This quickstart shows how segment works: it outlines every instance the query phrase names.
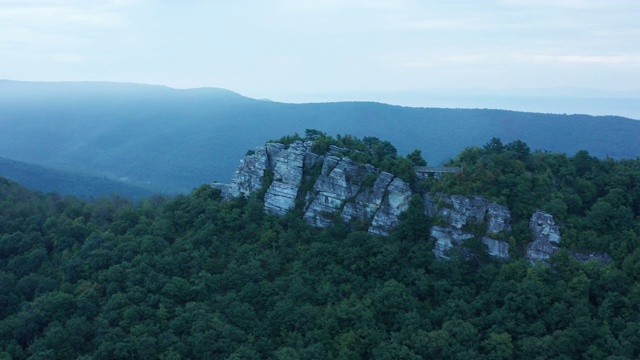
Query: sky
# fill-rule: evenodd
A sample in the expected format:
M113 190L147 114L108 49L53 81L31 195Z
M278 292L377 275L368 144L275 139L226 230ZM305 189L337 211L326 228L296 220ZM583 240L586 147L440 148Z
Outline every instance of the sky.
M398 103L414 94L447 94L487 91L495 93L543 93L549 89L567 94L591 92L640 96L640 0L238 0L130 0L0 0L0 79L31 81L108 81L159 84L177 88L214 87L226 88L251 97L283 101L346 100L351 97L395 94Z

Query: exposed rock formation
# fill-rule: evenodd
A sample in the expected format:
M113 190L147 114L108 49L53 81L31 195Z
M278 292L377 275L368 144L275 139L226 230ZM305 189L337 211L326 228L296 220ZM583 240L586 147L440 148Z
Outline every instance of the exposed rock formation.
M371 220L381 207L385 192L395 177L394 175L383 171L378 176L372 188L363 190L356 198L355 202L347 203L344 208L342 213L342 217L346 222L359 219Z
M431 230L431 237L434 241L434 247L433 251L437 258L448 258L448 252L451 248L462 245L465 241L474 237L473 235L465 232L454 227L433 226Z
M245 196L268 185L264 197L264 209L270 213L283 214L292 209L298 204L304 213L304 219L316 227L331 227L335 218L341 218L346 222L357 222L367 225L370 233L386 236L399 222L399 215L408 208L413 194L408 184L394 175L380 170L371 165L356 163L343 155L349 151L332 145L326 157L311 152L312 143L296 141L289 146L273 143L257 148L243 159L233 176L231 184L212 184L222 190L224 197ZM433 226L430 234L435 243L434 252L438 257L447 258L449 250L476 236L480 236L490 255L502 259L509 259L509 243L494 239L493 235L510 230L511 212L505 207L480 196L468 197L460 195L424 194L424 211L428 216L441 218L446 225ZM532 215L529 225L534 241L529 244L525 257L531 261L545 261L558 250L561 237L559 228L550 214L539 210ZM579 261L598 260L602 262L611 261L611 257L605 254L573 254ZM301 192L303 184L307 190L312 186L312 190ZM317 171L321 162L322 167L318 176Z
M304 167L310 168L317 161L318 156L310 151L311 143L294 142L287 150L283 144L267 144L267 152L269 156L269 168L273 170L273 181L267 190L264 199L266 211L282 215L294 207L296 199L298 195L298 191L302 183Z
M267 147L257 147L252 155L248 155L240 161L240 164L232 176L232 180L230 184L211 184L215 187L221 189L224 197L237 197L241 195L247 195L260 189L262 185L262 181L269 166L267 151Z
M493 239L486 237L482 237L482 241L487 247L488 253L489 255L500 259L505 260L509 259L509 245L507 242Z
M537 210L531 217L529 224L530 231L534 240L529 244L526 254L526 258L532 262L540 260L545 261L553 254L558 251L561 238L561 235L559 229L554 220L552 215L541 210Z
M446 227L432 227L431 236L436 243L434 250L436 256L445 258L447 249L460 245L466 240L475 237L471 234L463 231L463 227L472 223L479 225L484 224L488 235L510 230L510 223L511 213L506 207L490 201L480 196L469 198L459 195L450 195L438 194L433 197L427 193L424 197L425 201L425 212L430 216L440 215L450 226ZM510 246L506 242L483 236L482 241L487 247L490 255L503 259L509 259L508 250Z
M247 195L262 188L264 180L269 170L273 173L273 181L267 190L264 198L266 210L272 213L283 214L294 206L303 177L304 169L312 167L320 156L310 151L311 142L304 143L299 141L292 144L287 148L284 144L269 143L264 147L258 147L252 154L245 156L232 176L232 184L213 184L213 186L222 189L224 197L237 197L241 195Z
M454 227L459 229L468 224L471 219L477 223L486 223L487 229L487 233L492 234L510 230L510 222L511 214L508 208L479 196L468 198L461 195L452 195L446 196L442 194L438 194L434 197L427 194L425 197L425 208L428 215L432 216L439 215Z
M310 205L305 212L304 218L314 226L327 227L331 226L331 221L327 215L340 211L345 206L345 202L350 199L355 198L359 191L366 176L374 173L376 169L370 165L364 165L354 162L347 158L341 159L334 156L329 156L325 158L321 174L314 184L314 195Z
M538 261L547 262L550 256L557 252L560 248L561 234L559 228L556 224L552 215L541 210L537 210L532 216L530 220L529 227L534 240L528 246L526 257L530 262L534 262ZM611 255L599 253L581 253L571 252L571 255L580 262L595 260L602 263L608 263L612 261Z
M387 196L377 212L376 212L371 225L369 228L369 232L376 234L387 236L390 230L397 226L399 223L398 216L404 211L408 209L412 193L409 185L399 178L394 178L387 188Z
M283 214L295 207L296 199L305 199L304 219L316 227L331 227L334 214L339 215L345 222L358 221L370 225L369 232L387 236L389 231L399 223L398 216L407 209L412 193L408 184L391 174L377 169L371 165L357 163L342 155L347 150L332 146L327 157L322 157L310 151L312 143L295 142L288 147L282 144L270 143L245 157L232 177L232 183L227 185L216 184L212 185L221 189L225 197L235 197L248 194L261 189L267 175L273 175L273 180L264 194L265 211L278 214ZM322 161L322 168L320 174L313 184L313 190L306 194L300 194L300 189L305 179L305 171L311 169L318 161Z

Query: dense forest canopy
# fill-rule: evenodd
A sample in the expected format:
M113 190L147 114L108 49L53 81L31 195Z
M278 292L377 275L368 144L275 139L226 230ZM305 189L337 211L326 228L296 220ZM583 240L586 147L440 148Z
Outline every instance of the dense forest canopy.
M534 151L520 140L505 144L495 138L484 146L464 149L449 165L464 167L464 172L416 182L412 185L425 191L483 195L510 207L515 217L510 239L520 252L529 240L525 225L532 210L540 207L553 214L562 227L564 249L551 257L549 264L531 264L516 255L504 263L488 257L481 246L470 246L477 254L472 260L454 256L449 260L435 259L427 230L435 222L412 205L400 225L388 238L353 230L338 221L329 229L310 228L295 211L282 216L264 214L262 200L256 195L224 201L219 191L205 184L189 194L168 198L156 196L133 203L117 195L88 202L72 197L37 193L0 178L0 358L26 359L201 358L242 359L415 359L426 358L549 359L633 359L640 356L640 221L640 160L597 159L582 151L572 156ZM611 253L613 263L578 262L568 252L577 248ZM348 140L382 152L381 162L399 157L387 143L378 139ZM360 149L364 157L376 154Z

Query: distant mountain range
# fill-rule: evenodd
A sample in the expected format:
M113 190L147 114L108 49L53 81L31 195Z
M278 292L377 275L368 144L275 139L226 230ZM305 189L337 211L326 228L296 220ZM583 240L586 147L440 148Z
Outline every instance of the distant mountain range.
M130 185L116 180L112 180L102 177L87 175L66 171L56 170L4 158L0 158L0 176L14 181L24 186L47 193L54 192L65 195L73 195L82 198L89 199L116 194L131 199L147 198L154 194L151 190Z
M211 88L179 90L161 86L115 83L73 82L47 83L0 81L0 157L74 173L88 174L159 192L172 193L187 192L202 184L214 181L227 182L246 151L271 139L313 128L331 134L351 134L359 137L374 136L394 143L402 155L419 148L430 165L436 165L456 155L464 147L484 144L495 136L506 142L518 139L525 141L531 148L571 154L583 149L598 157L633 158L640 157L640 121L614 116L563 115L480 109L411 108L371 102L353 102L290 104L251 99L227 90Z

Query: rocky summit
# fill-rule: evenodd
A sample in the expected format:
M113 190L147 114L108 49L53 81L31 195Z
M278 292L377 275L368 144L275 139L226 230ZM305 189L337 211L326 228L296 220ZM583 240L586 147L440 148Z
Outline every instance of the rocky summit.
M311 152L312 143L298 141L288 146L277 143L269 143L264 147L257 148L243 159L233 175L231 184L213 184L221 189L225 197L235 197L248 194L261 189L267 178L273 178L264 195L265 211L281 215L294 208L298 198L304 201L304 219L316 227L331 227L335 214L347 222L358 222L369 224L369 232L386 236L399 222L398 216L407 209L412 193L410 186L404 181L392 174L380 170L369 164L361 164L343 156L340 148L333 147L325 157ZM312 189L303 194L300 190L304 182L313 182ZM319 174L314 177L314 170L320 166Z
M213 184L226 198L246 196L253 192L264 190L264 208L266 212L282 215L299 206L305 220L316 227L330 227L336 221L365 225L369 233L386 236L400 223L400 214L409 208L410 199L415 195L408 183L395 175L370 165L357 162L344 155L347 151L332 145L325 156L312 152L313 142L296 141L291 144L269 143L250 152L242 159L229 184ZM489 255L504 260L511 258L509 243L500 239L505 237L501 235L511 230L511 212L507 207L491 201L481 196L467 197L457 194L427 193L419 193L424 200L423 210L426 215L437 220L428 235L434 242L434 254L441 258L447 258L452 250L461 248L469 239L478 238L485 245ZM534 241L530 243L525 255L528 260L546 262L549 257L558 251L561 238L560 231L551 214L538 210L531 216L530 227L531 235ZM600 254L573 254L580 260L597 258L607 260L608 256Z

